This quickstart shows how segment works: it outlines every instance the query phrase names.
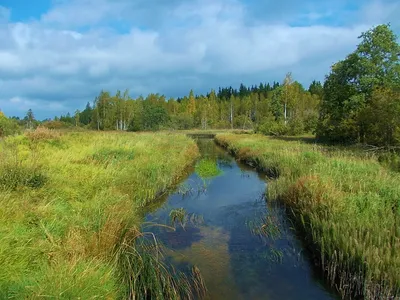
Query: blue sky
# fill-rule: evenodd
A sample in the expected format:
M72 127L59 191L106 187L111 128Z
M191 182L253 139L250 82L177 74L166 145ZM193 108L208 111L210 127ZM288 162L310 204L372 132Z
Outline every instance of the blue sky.
M355 49L360 33L378 24L390 22L396 33L400 32L400 2L392 0L355 0L351 1L289 0L273 1L263 0L38 0L0 0L0 109L8 115L23 116L30 107L39 119L81 109L103 89L111 91L129 89L132 97L156 92L175 97L185 95L192 87L197 94L219 86L246 84L282 80L287 72L291 71L295 79L307 86L313 79L322 80L329 71L329 66Z

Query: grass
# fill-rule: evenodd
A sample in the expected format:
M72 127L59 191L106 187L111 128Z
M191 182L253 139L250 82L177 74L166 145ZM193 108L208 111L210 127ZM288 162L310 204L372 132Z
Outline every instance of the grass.
M209 158L205 158L203 159L202 159L196 164L195 169L196 172L201 178L206 179L214 177L220 175L222 172L219 168L216 161Z
M400 174L382 166L374 154L350 151L344 148L324 147L313 144L296 141L286 141L258 135L245 135L223 134L216 137L217 142L228 149L239 159L252 165L265 172L269 178L268 191L269 200L280 199L285 203L303 235L308 246L318 260L327 279L339 292L343 298L355 297L363 297L367 299L386 299L400 295Z
M158 300L163 293L177 296L190 291L177 289L178 284L166 271L160 255L150 256L149 252L141 252L135 247L137 238L141 238L143 233L139 234L136 228L140 225L143 208L177 182L199 154L195 142L182 135L162 133L145 134L85 132L58 132L42 129L23 135L8 137L0 142L0 298L32 299L43 298L88 299L99 298L111 299L130 298L142 299L151 294ZM127 264L134 264L133 268L125 268ZM202 281L195 281L200 286Z

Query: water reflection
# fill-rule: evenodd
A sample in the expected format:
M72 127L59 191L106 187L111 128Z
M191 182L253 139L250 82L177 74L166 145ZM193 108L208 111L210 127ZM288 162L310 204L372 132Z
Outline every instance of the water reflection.
M223 150L215 145L213 141L201 139L198 143L203 159L213 160L222 173L210 178L202 178L195 172L169 197L163 206L146 217L147 221L171 225L171 211L185 211L185 217L174 224L175 230L164 227L155 227L151 230L167 248L167 259L177 268L196 265L200 270L208 287L208 299L334 299L333 295L329 293L314 275L301 244L292 232L282 207L272 203L266 205L265 196L266 183L262 174L258 174L250 169L239 164Z

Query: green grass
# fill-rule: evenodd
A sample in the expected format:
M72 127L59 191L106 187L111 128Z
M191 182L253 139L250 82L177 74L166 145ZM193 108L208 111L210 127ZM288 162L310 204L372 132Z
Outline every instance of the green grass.
M162 133L144 134L85 132L68 132L62 133L40 129L25 135L10 137L0 141L0 298L33 299L41 298L88 299L99 298L114 299L132 297L129 282L136 277L135 286L139 289L135 291L136 300L145 297L144 292L151 293L174 292L174 281L164 272L160 275L165 284L158 286L145 284L156 279L129 272L121 266L121 262L134 261L139 268L131 268L131 272L146 272L150 274L161 274L155 270L163 268L158 256L151 258L144 257L141 264L137 263L141 256L131 254L138 236L136 228L140 225L143 208L159 195L175 184L197 157L198 149L194 141L182 135Z
M219 168L216 161L208 158L204 158L197 163L195 169L196 172L201 178L206 179L214 177L220 175L222 172Z
M400 174L382 166L375 155L360 151L356 152L342 148L326 147L294 141L286 141L258 135L229 135L217 135L216 139L218 143L227 148L238 158L264 171L270 179L268 186L269 199L280 199L287 204L303 235L308 246L320 262L321 267L329 282L336 287L342 297L362 296L367 299L388 299L390 295L400 295Z

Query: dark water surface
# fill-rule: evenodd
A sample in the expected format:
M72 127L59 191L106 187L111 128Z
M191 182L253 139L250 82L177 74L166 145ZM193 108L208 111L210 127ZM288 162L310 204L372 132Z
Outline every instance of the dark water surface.
M267 183L264 176L236 162L227 152L215 145L213 139L198 139L198 144L203 158L214 160L222 172L217 176L205 179L194 172L177 188L176 192L170 195L162 206L146 216L146 221L171 225L170 210L182 208L186 211L186 218L182 223L175 222L175 231L160 227L145 228L151 230L168 249L167 258L176 268L195 265L199 268L208 288L208 299L338 299L324 285L315 273L301 243L290 228L291 224L278 204L266 202L265 193Z

